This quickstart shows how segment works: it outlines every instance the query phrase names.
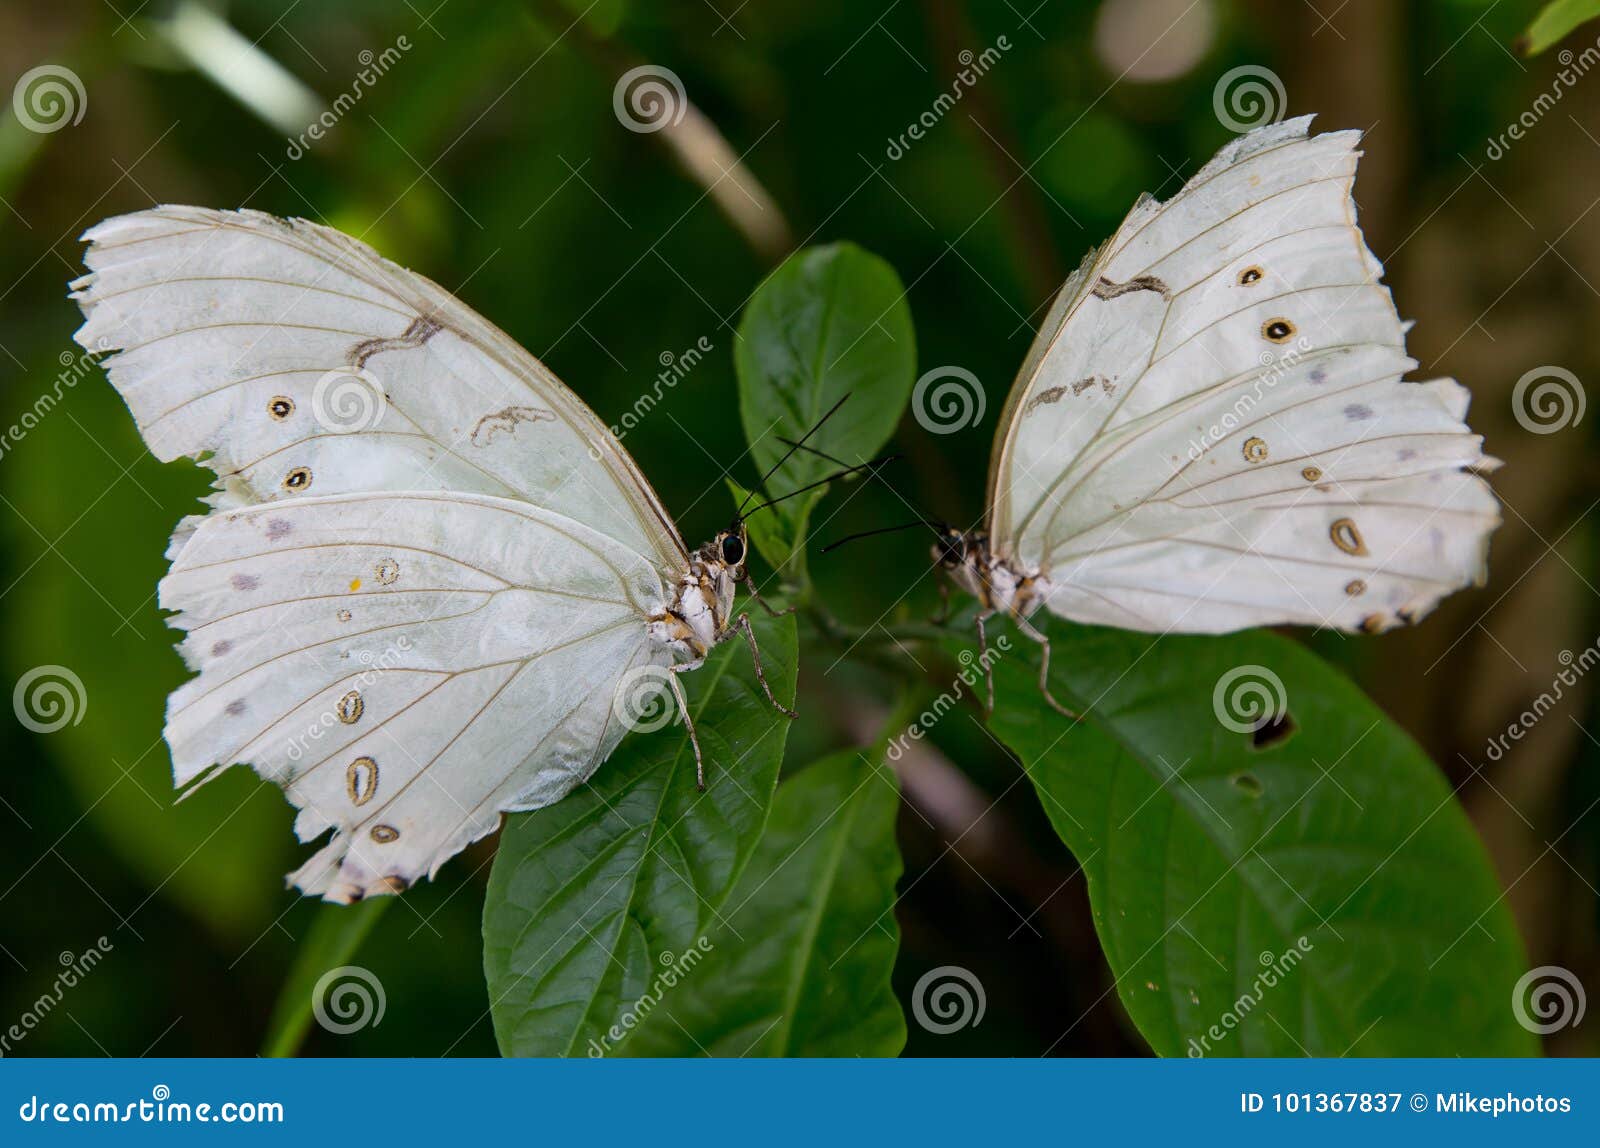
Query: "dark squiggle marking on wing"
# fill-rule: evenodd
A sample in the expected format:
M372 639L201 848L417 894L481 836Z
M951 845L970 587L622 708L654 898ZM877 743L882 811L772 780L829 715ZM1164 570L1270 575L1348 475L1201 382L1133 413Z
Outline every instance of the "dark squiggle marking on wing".
M1037 395L1030 399L1023 414L1030 414L1040 406L1057 402L1066 394L1068 387L1061 385L1056 385L1043 390Z
M554 421L556 417L552 411L530 406L512 406L484 416L478 421L470 437L473 446L484 447L491 441L495 432L503 430L514 436L517 424L527 422Z
M369 339L357 344L349 353L350 362L357 368L364 367L366 361L374 355L387 351L420 347L444 328L443 324L433 317L424 315L415 318L400 336Z
M1123 295L1143 291L1153 291L1159 294L1165 299L1170 300L1171 294L1166 284L1154 275L1140 275L1121 283L1116 283L1104 277L1100 277L1092 291L1095 296L1103 300L1113 299Z
M1059 402L1069 391L1072 395L1077 396L1098 385L1107 396L1115 392L1115 384L1108 378L1096 375L1080 380L1069 385L1058 385L1047 388L1031 398L1024 409L1024 415L1031 414L1040 406Z

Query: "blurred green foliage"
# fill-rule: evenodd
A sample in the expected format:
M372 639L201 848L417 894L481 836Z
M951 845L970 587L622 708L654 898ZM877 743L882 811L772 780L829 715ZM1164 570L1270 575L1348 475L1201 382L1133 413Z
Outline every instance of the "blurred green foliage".
M1581 24L1600 18L1600 3L1595 0L1549 0L1517 42L1520 51L1531 56L1542 52L1559 42Z

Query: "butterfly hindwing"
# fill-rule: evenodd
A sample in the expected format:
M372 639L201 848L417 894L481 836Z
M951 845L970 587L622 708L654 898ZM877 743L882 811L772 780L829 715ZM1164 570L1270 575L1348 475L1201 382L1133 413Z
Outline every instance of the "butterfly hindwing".
M243 762L282 786L299 811L295 829L303 841L334 831L331 840L292 878L304 891L342 902L405 887L496 826L502 811L537 808L557 800L589 776L625 732L611 708L618 681L630 670L667 657L648 641L643 618L664 600L660 577L643 557L565 517L492 495L420 493L311 497L215 514L202 522L160 586L160 601L186 635L181 650L198 675L171 696L167 730L178 785L190 784L216 766Z

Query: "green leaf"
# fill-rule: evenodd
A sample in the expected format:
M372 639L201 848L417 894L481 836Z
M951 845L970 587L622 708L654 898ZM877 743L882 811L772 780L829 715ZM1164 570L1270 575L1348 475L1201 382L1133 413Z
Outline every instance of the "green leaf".
M1600 0L1553 0L1544 6L1515 44L1521 55L1532 56L1541 53L1564 38L1579 25L1600 17Z
M1054 624L1051 689L1059 701L1089 716L1077 725L1048 709L1037 694L1037 647L1008 629L1010 649L997 655L994 732L1021 758L1055 827L1084 868L1099 935L1127 1010L1156 1051L1164 1055L1360 1055L1419 1056L1532 1054L1537 1045L1512 1016L1512 987L1527 965L1518 935L1482 846L1440 774L1416 745L1349 681L1296 643L1262 631L1221 638L1159 637ZM1288 726L1252 733L1258 718L1275 712L1285 700Z
M484 913L484 961L497 1040L506 1055L580 1055L638 999L659 969L662 953L683 953L707 932L758 842L771 805L789 722L770 705L757 682L748 645L737 636L713 651L704 666L682 678L706 761L707 791L696 792L694 755L681 725L630 734L587 784L550 808L508 818L492 870ZM794 699L796 647L793 618L771 618L753 614L767 679L779 701Z
M351 906L318 906L313 924L301 944L274 1009L262 1048L262 1055L268 1057L290 1057L298 1050L310 1025L317 983L326 974L348 963L384 912L395 900L391 897L379 897Z
M891 265L851 244L843 243L799 251L778 267L756 291L741 320L735 351L742 423L755 465L764 475L788 449L781 440L803 436L838 400L850 394L848 403L806 444L853 465L870 459L891 437L910 395L915 373L915 333L901 282ZM766 485L770 494L781 495L827 476L836 467L819 456L797 451ZM798 499L779 507L794 537L802 539L812 500Z
M722 916L690 962L683 956L661 972L631 1009L639 1026L619 1027L594 1047L609 1054L636 1056L896 1056L905 1043L905 1021L889 981L900 942L892 907L902 865L895 838L899 786L879 751L874 765L862 751L850 750L823 759L780 785L765 835Z

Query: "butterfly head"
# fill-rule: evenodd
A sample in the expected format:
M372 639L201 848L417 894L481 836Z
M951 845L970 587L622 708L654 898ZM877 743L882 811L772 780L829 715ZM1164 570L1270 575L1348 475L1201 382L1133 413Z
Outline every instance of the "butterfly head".
M967 534L948 524L937 524L936 529L936 538L931 551L933 558L943 569L952 570L960 567L966 562L969 550Z
M727 528L717 534L707 549L711 552L710 556L724 565L735 582L743 581L746 575L745 564L749 549L747 531L743 518L738 518Z
M985 607L990 606L990 585L993 563L986 532L980 531L963 531L947 525L939 525L931 552L934 561L957 585L976 596Z
M947 524L936 524L936 539L931 549L932 556L939 566L948 571L955 571L974 564L983 564L988 554L987 535L981 531L963 531Z

